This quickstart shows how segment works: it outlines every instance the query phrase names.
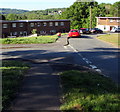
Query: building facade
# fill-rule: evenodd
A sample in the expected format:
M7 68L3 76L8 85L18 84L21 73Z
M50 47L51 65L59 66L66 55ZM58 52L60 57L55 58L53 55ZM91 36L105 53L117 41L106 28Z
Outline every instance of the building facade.
M33 29L36 29L37 33L37 35L49 35L54 34L58 32L63 32L61 33L69 32L70 28L70 20L26 20L10 21L6 21L2 20L1 19L0 24L2 27L2 36L0 37L5 38L9 36L17 36L15 37L23 36L27 36L31 34L32 34Z
M97 26L95 27L99 28L104 31L111 31L112 28L115 27L117 28L120 27L120 17L96 17L97 19Z

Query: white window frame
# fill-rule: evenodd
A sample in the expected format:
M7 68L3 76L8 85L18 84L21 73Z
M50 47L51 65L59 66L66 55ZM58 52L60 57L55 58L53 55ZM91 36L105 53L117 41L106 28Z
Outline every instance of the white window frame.
M20 31L20 35L24 34L22 33L24 32Z
M41 23L37 23L37 26L40 27L41 25Z
M3 28L8 28L8 24L3 24Z
M110 19L110 22L113 22L113 19Z
M49 26L53 26L53 22L49 22Z
M120 22L120 20L118 19L115 21Z
M30 23L30 27L34 27L35 26L34 23Z
M55 22L55 26L59 26L59 23L57 22Z
M16 27L16 23L12 23L12 27L15 28Z
M64 22L60 22L60 25L63 26L64 26Z
M13 36L14 34L16 37L17 33L18 32L13 32Z
M19 27L23 27L23 23L19 23Z
M47 26L47 22L43 22L43 26Z

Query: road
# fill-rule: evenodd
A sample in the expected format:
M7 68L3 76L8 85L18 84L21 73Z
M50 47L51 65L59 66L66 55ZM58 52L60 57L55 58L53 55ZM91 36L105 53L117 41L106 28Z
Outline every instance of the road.
M79 58L81 58L88 64L86 65L96 70L96 71L103 72L101 73L108 77L112 78L115 82L120 83L120 75L118 73L119 68L118 67L119 56L117 55L119 54L118 50L120 50L120 49L116 48L109 44L99 40L94 37L97 35L82 35L82 37L80 38L72 38L69 40L70 44L68 47L72 48L79 56Z
M57 62L69 64L76 64L89 67L96 70L96 71L100 72L106 76L112 78L115 82L120 83L119 78L120 80L120 76L118 74L118 57L119 59L118 52L118 48L116 48L109 44L98 40L95 38L93 38L97 35L84 35L80 37L82 38L73 38L69 39L70 44L68 46L64 46L65 44L63 41L64 36L55 43L51 44L38 44L20 45L22 46L16 45L9 45L3 46L3 59L6 58L20 58L29 60L33 60L40 63L43 62Z

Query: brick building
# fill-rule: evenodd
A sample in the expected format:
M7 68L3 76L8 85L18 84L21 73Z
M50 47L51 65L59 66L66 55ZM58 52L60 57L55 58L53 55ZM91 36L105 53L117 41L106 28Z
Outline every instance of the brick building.
M2 26L2 36L0 37L5 38L9 36L15 36L17 37L22 36L26 36L31 34L33 29L36 29L37 30L37 34L40 35L48 35L57 33L59 31L63 33L68 32L69 32L70 28L70 20L24 20L10 21L0 20L0 26Z
M112 31L110 30L114 27L120 27L120 17L96 17L97 19L97 26L95 27L99 28L104 31Z

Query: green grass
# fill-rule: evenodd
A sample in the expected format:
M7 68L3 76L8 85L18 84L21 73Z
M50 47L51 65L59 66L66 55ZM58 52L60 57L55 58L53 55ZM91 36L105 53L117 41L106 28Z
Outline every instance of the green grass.
M120 38L119 34L108 34L106 35L101 35L97 37L99 39L110 43L116 46L120 46L120 40L119 42Z
M119 109L120 111L120 91L119 91L117 86L111 81L111 79L105 77L97 73L88 72L72 71L67 71L60 74L61 78L61 82L63 91L63 96L62 103L61 107L60 107L63 112L101 112L118 112Z
M9 107L11 101L14 99L15 95L19 88L20 84L20 83L22 80L24 76L25 71L29 68L28 65L25 64L25 63L18 61L5 61L5 59L2 63L2 67L0 67L0 70L2 70L2 103L3 109L5 109Z
M22 37L10 38L6 38L0 39L0 42L3 44L39 44L40 43L41 44L54 43L58 37L56 36L58 35L51 35L53 36L46 35L48 36L44 36L32 37Z

